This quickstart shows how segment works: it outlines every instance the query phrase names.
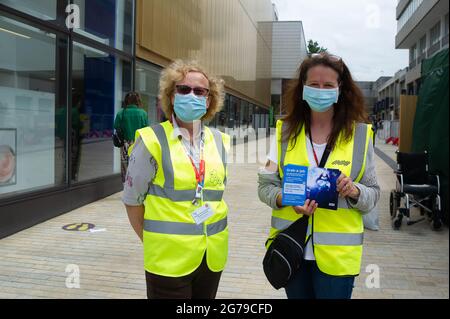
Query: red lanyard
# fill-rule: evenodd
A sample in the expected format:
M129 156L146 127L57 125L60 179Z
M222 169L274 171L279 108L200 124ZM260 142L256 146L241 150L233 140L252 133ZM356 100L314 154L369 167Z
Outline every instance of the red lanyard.
M313 151L314 159L316 161L317 167L320 167L319 159L317 157L316 150L314 148L314 143L312 142L312 138L311 129L309 132L309 140L311 143L311 147ZM326 147L328 150L328 143ZM322 164L325 165L325 163Z
M320 164L323 166L325 166L325 163L321 163L319 163L317 155L314 148L314 143L313 145L311 130L309 130L309 137L313 153L315 161L317 165L317 167L321 167L321 165ZM322 156L322 160L326 161L328 157L329 153L329 151L328 151L330 148L328 143L327 142L326 151L326 157ZM325 153L324 154L325 156Z
M200 184L202 184L204 180L205 174L205 162L203 158L201 160L199 166L199 171L197 168L193 160L190 156L188 156L190 160L195 173L197 183Z
M315 151L312 139L312 135L310 130L309 132L309 136L312 149L314 158L317 165L317 167L319 167L319 163L317 155Z
M200 146L200 158L199 169L197 169L192 157L188 154L187 154L189 158L194 171L197 183L196 190L195 198L194 201L195 201L202 198L202 193L204 184L205 174L205 163L203 154L204 146L204 139L203 132L201 133Z
M197 168L191 156L188 155L195 173L197 184L195 192L195 196L192 202L194 205L198 205L199 201L199 200L203 200L203 192L205 173L205 162L203 156L203 151L204 145L203 134L200 141L200 156L201 158L199 166L199 170L197 170Z

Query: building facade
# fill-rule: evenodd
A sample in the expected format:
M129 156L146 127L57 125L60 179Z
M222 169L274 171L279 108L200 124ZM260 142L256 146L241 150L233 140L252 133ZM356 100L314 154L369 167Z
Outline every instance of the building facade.
M368 115L371 115L372 113L373 108L377 100L377 92L375 88L375 82L373 81L355 81L355 84L358 86L362 93L364 97L364 102L366 111Z
M8 235L121 190L119 149L113 147L111 139L114 118L122 106L122 100L127 92L134 90L141 92L150 123L155 123L164 119L158 101L158 82L161 69L177 58L196 58L213 73L224 78L227 92L224 108L209 125L221 128L240 128L267 127L266 119L271 101L271 36L260 30L261 22L272 21L274 12L270 0L170 0L0 0L0 145L6 146L9 154L0 156L0 238Z
M392 121L399 120L400 112L400 95L407 95L406 75L409 68L405 68L395 73L395 75L391 77L380 77L374 84L374 90L376 93L376 101L373 110L374 119Z
M409 49L409 67L405 79L408 94L417 95L420 88L421 70L421 63L423 60L431 57L443 49L448 48L449 28L449 2L446 0L400 0L397 5L396 12L398 27L395 43L397 49Z
M272 21L274 13L270 0L259 1L255 0L238 1L234 0L219 1L209 0L137 0L136 56L137 60L137 90L145 97L151 123L161 121L163 116L157 104L157 93L158 87L156 82L161 68L178 58L197 59L212 73L220 76L225 80L227 93L224 108L209 125L222 129L229 128L242 129L267 125L258 120L259 114L267 114L270 105L271 51L271 32L262 31L264 21Z
M291 79L297 78L297 71L301 63L307 56L307 46L304 33L303 25L301 21L275 21L271 23L272 27L272 71L271 100L275 115L278 117L284 114L282 99L283 93Z

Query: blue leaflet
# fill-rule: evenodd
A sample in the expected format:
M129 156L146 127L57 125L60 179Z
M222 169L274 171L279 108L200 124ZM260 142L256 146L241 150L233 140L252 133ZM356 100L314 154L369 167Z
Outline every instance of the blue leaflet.
M308 174L308 167L304 166L290 165L284 166L284 174L282 188L283 186L282 199L282 206L302 206L306 199L306 186Z
M284 167L283 189L282 196L282 206L303 206L306 200L307 199L314 200L319 204L319 208L323 208L327 209L336 210L338 205L338 194L336 188L337 180L340 175L340 171L335 169L317 168L309 168L305 166L291 165L291 164Z

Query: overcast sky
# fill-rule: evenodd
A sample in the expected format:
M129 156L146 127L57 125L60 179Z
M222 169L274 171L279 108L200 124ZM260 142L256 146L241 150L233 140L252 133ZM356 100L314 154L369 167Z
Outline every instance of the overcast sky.
M306 40L313 39L332 53L341 56L349 67L355 79L361 81L373 81L382 76L392 76L397 71L406 67L408 63L408 50L395 50L395 38L397 27L397 22L395 18L395 11L397 0L323 0L319 1L313 0L272 0L276 5L279 15L279 21L302 20Z

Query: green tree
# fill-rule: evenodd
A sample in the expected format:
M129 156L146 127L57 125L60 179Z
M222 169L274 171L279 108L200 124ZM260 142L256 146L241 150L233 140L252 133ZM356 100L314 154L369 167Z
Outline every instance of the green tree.
M318 53L327 52L327 48L321 47L317 41L314 41L310 39L308 42L308 52L309 54Z

